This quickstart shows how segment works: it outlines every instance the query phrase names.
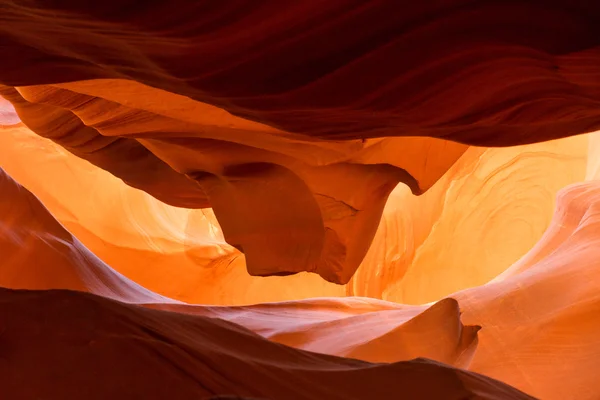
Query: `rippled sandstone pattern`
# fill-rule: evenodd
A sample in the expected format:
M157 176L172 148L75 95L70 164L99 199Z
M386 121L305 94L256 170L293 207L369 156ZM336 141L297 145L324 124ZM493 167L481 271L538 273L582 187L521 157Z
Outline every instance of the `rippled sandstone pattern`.
M559 399L568 398L593 400L596 396L595 375L584 371L594 371L600 326L595 322L599 297L597 251L597 229L600 186L596 180L570 186L560 192L557 204L557 212L549 228L537 245L520 261L489 284L453 294L463 314L459 323L455 300L438 303L428 310L428 306L408 306L363 298L319 299L241 307L209 307L168 304L156 298L145 299L125 286L121 291L121 300L145 303L147 307L198 315L223 318L244 326L269 339L297 347L328 353L381 361L381 353L390 361L406 359L417 352L500 379L540 398ZM65 283L48 281L48 275L30 273L34 263L21 263L22 274L30 279L20 286L48 284L59 287ZM458 345L465 346L460 358L453 358L450 351ZM548 368L549 360L560 360L563 368ZM57 262L51 266L57 270L63 265ZM15 201L10 204L29 204L23 201ZM19 187L13 181L6 179L13 187ZM98 290L91 285L83 290ZM13 248L13 253L20 254L20 249ZM70 258L63 258L62 263L69 262ZM437 340L429 339L428 333Z
M388 195L399 181L405 181L416 193L425 190L464 152L465 146L449 142L417 138L386 138L370 142L310 143L267 132L241 130L235 126L239 119L216 112L205 114L205 105L136 84L118 81L82 83L84 92L111 91L98 94L124 93L118 101L131 105L138 98L152 99L154 103L133 108L99 97L94 97L51 86L1 89L0 93L13 102L23 122L35 132L52 140L121 178L173 205L196 208L212 206L228 242L244 252L249 272L253 275L278 275L304 271L316 272L328 280L339 283L347 282L364 257L376 228ZM197 121L180 120L167 115L173 114L167 107L177 110L187 107L186 115L196 116ZM412 155L397 161L397 151L405 151ZM185 202L174 199L171 193L180 193ZM121 167L114 160L124 160ZM156 174L144 173L156 169Z
M388 364L373 364L297 351L274 344L239 327L207 316L236 319L237 309L186 306L151 293L116 273L96 258L56 222L37 199L0 170L0 187L4 195L0 204L0 249L4 256L0 284L5 287L44 289L48 287L87 291L129 303L135 303L180 313L155 312L66 291L14 291L0 289L0 313L2 317L2 342L12 349L0 364L4 393L16 399L38 398L63 399L144 396L148 398L163 398L168 394L180 399L223 393L281 398L308 399L319 397L346 399L366 399L375 396L391 397L400 389L415 399L475 394L483 400L503 396L524 400L530 397L497 381L429 361L418 360L398 362L425 355L461 367L468 367L477 345L477 327L467 327L460 324L458 304L453 300L446 300L419 314L390 305L389 325L380 324L381 307L367 307L361 316L360 307L349 307L357 314L349 320L335 321L335 315L320 306L314 310L334 319L314 332L319 340L300 340L303 322L311 321L309 316L276 326L291 328L282 338L274 332L258 332L272 340L318 351L327 348L327 352ZM354 333L352 340L339 341L337 348L327 343L344 327L370 326L374 329ZM333 389L332 380L346 381L352 376L356 383ZM438 386L422 388L425 380L436 380ZM398 348L392 344L402 339L406 347ZM263 320L262 328L275 326ZM102 374L103 380L89 378ZM62 381L67 374L68 386ZM432 337L422 336L429 331Z
M0 139L0 156L7 171L39 196L52 213L92 251L111 266L145 287L170 297L193 303L233 305L324 296L358 295L416 304L437 300L458 290L487 283L527 252L539 239L548 225L554 208L556 192L564 186L582 180L586 174L589 137L583 136L512 148L470 148L425 195L413 196L405 185L400 185L392 192L371 248L351 282L344 287L326 283L308 274L290 277L253 278L243 271L245 257L225 242L218 224L210 210L192 210L170 207L141 192L132 189L105 172L73 156L47 140L38 137L22 126L6 128ZM472 213L463 213L464 208L477 203L477 207ZM57 183L52 176L66 177Z
M109 1L93 7L61 1L45 6L3 1L2 35L7 59L0 72L3 94L15 104L25 123L42 136L49 136L70 150L170 204L196 208L212 205L230 244L244 251L249 272L254 275L277 275L311 271L334 283L347 283L363 259L373 237L388 194L399 181L407 183L416 194L429 188L464 151L464 146L427 139L372 139L390 136L430 136L477 145L510 145L534 142L592 131L600 126L598 80L598 6L584 1L525 2L505 4L483 1L472 4L456 1L399 8L398 2L376 1L365 4L333 2L325 6L319 2L272 3L234 2L218 5L170 4L168 10L157 4L137 4L124 11L124 4ZM342 143L323 142L317 139L352 139ZM99 78L109 81L64 83Z
M109 1L94 5L66 1L20 2L0 0L0 94L11 101L20 118L0 101L1 135L0 165L36 196L2 173L0 207L0 285L34 292L2 290L0 340L15 351L0 363L12 397L114 397L130 391L160 398L162 382L178 382L180 399L226 393L272 398L363 398L398 396L397 377L407 380L403 393L414 398L440 396L491 398L528 398L491 377L544 399L597 399L598 277L598 133L577 137L600 127L600 5L585 1L449 1L406 4L388 1L278 2L167 3ZM99 365L110 366L109 385L89 378ZM250 382L218 371L223 364L239 367ZM42 370L76 377L77 384L62 384ZM176 300L231 305L225 307L184 305ZM402 361L423 356L445 363ZM129 375L124 371L124 354L132 354ZM51 288L73 289L91 294L40 290ZM232 305L281 300L293 301L242 306ZM333 358L303 351L307 350L350 358Z

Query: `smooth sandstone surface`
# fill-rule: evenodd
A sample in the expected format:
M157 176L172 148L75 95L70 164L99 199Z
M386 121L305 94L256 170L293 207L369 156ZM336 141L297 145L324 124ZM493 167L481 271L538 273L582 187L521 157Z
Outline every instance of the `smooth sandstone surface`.
M146 309L83 293L62 291L15 291L0 289L0 314L4 323L3 340L12 350L0 363L3 380L3 392L18 400L44 397L48 399L104 399L108 398L189 399L207 398L215 394L229 394L270 399L354 399L393 398L400 392L411 398L426 400L433 398L462 399L534 399L505 384L483 376L424 359L388 364L375 364L298 350L271 342L237 325L217 319ZM67 377L70 385L56 385Z
M217 3L108 1L97 4L60 0L45 2L0 0L0 287L0 385L14 399L145 398L367 399L378 398L597 399L600 273L598 259L600 182L600 53L600 4L582 0L498 2L453 0L399 5L396 1L269 2L231 1Z
M407 183L416 194L429 188L465 150L466 146L450 142L423 138L390 138L338 143L302 141L297 136L260 127L218 110L206 111L207 105L138 84L119 81L96 81L83 84L66 86L95 96L52 86L40 86L0 89L0 94L11 100L25 125L40 135L51 139L65 148L172 205L193 208L212 206L228 243L244 252L250 275L286 275L304 271L315 272L334 283L346 283L364 258L376 229L388 196L399 181ZM401 159L395 156L399 150L409 155ZM137 104L140 99L153 99L152 103ZM196 119L181 117L182 110ZM147 174L148 169L157 170L157 174ZM185 202L172 196L177 193ZM170 112L168 106L180 112ZM119 97L110 94L125 93Z
M565 188L558 197L556 214L548 229L539 242L526 256L489 284L453 294L446 300L431 306L409 306L363 298L317 299L238 307L212 307L163 304L165 300L149 299L134 293L117 299L144 304L152 308L226 319L248 328L268 339L302 349L378 362L407 360L419 355L478 372L500 379L540 398L595 398L594 376L582 374L574 365L594 364L597 342L595 325L591 323L580 328L579 324L593 321L597 291L594 256L580 249L594 252L594 237L572 236L582 230L593 231L596 199L600 190L595 180ZM34 257L42 252L36 248L24 253L23 248L12 247L14 253L31 257L34 262L15 264L23 283L16 287L10 280L3 281L2 286L26 288L44 288L51 287L98 291L94 286L53 281L46 275L30 270L37 265ZM547 369L548 359L562 361L564 368ZM70 258L61 258L61 262L54 261L51 267L58 272ZM27 191L20 189L19 193L43 209ZM77 267L86 271L90 266L67 263L67 271ZM17 200L7 203L13 206L26 202ZM19 187L15 182L6 178L12 187ZM70 276L66 272L49 276ZM151 269L150 265L138 264L138 270L142 266ZM65 235L64 229L53 234ZM241 265L238 273L246 272ZM19 215L13 209L9 215ZM573 287L569 292L563 287Z
M64 399L144 396L148 398L163 398L167 395L182 399L218 394L256 395L271 399L284 398L311 399L317 397L348 399L366 399L372 396L392 397L399 387L411 397L425 399L442 396L458 398L471 395L486 400L506 396L516 399L531 397L495 380L431 361L418 360L399 362L424 355L466 368L477 344L477 327L465 327L460 323L458 304L453 300L446 300L418 315L400 310L392 316L395 326L378 325L379 313L358 314L349 324L344 321L317 328L318 338L331 339L344 325L377 327L378 331L355 332L354 341L344 341L342 350L313 340L304 345L270 335L273 340L310 348L321 349L355 358L369 359L376 364L303 352L273 343L234 324L205 316L234 316L236 311L182 305L147 291L112 270L91 254L54 219L34 196L2 172L0 183L6 201L2 201L0 248L4 256L0 284L5 287L39 289L35 291L15 291L0 289L2 344L11 349L0 363L4 393L16 399L46 398ZM43 290L47 287L76 289L131 303L146 304L145 309L76 292ZM356 382L339 389L331 384L337 380L341 383L350 380ZM425 329L437 339L433 347L430 339L419 334ZM434 380L438 385L423 389L424 382ZM399 340L405 341L405 349L392 345ZM177 312L152 311L148 308L161 308ZM305 327L287 323L298 331ZM68 385L62 380L69 375Z
M142 192L130 188L121 181L20 126L6 127L0 138L2 165L17 180L35 193L61 223L106 263L145 287L169 297L192 303L231 305L327 296L351 295L372 297L412 304L419 304L437 300L458 290L487 283L521 257L539 240L551 219L558 189L585 178L590 138L582 136L511 148L469 148L455 165L425 194L415 197L405 185L400 185L392 191L371 247L352 280L344 287L327 283L307 273L286 277L251 278L244 270L245 256L225 242L220 226L209 209L193 210L171 207ZM463 208L478 204L473 213L462 213ZM479 234L483 223L485 235ZM57 181L53 176L66 177Z
M598 327L593 318L598 297L598 285L594 275L597 267L593 253L597 248L592 237L585 238L582 233L595 231L597 200L600 187L593 181L572 186L562 191L558 199L557 214L537 247L546 244L546 252L538 252L535 247L531 253L538 256L539 262L521 271L510 268L505 275L488 284L451 295L459 301L440 302L428 310L428 306L407 306L370 299L350 298L311 300L240 307L208 307L164 304L164 299L145 299L148 307L226 319L251 329L263 336L282 343L321 352L381 361L380 354L397 360L411 358L415 353L457 364L502 380L541 398L595 398L594 376L583 374L575 365L594 365ZM21 275L30 279L19 287L40 288L44 284L81 290L81 286L72 287L69 282L54 282L42 274L27 273L36 263L21 264ZM142 297L135 291L129 298L130 289L127 285L120 300L139 302ZM460 360L450 352L459 344L465 347ZM563 368L547 368L549 360L561 360ZM560 230L563 240L556 241L556 227L567 227ZM52 268L61 268L61 263L53 262ZM4 179L14 187L19 187L12 180ZM39 254L39 250L32 250L24 254ZM14 253L23 254L23 249L13 249ZM459 320L458 305L464 314ZM94 285L83 290L96 291ZM465 328L464 324L474 324L472 328ZM436 340L427 338L428 331ZM3 286L10 286L11 282L3 282ZM64 264L70 258L62 258ZM565 287L574 288L565 292Z
M493 1L468 2L457 0L402 7L392 0L360 4L337 1L324 5L316 1L284 3L227 2L219 5L176 3L170 5L108 2L88 8L70 0L47 4L2 2L2 32L5 61L0 72L1 93L14 103L25 124L40 135L50 137L84 158L168 203L193 208L213 207L228 242L245 253L247 269L255 276L286 275L303 271L316 272L330 282L346 284L368 251L389 192L402 180L416 193L427 190L460 155L466 147L430 139L392 139L388 137L431 137L478 145L512 145L530 143L594 131L600 127L598 69L599 6L586 1L517 2L503 5Z
M0 199L0 233L0 250L2 254L2 267L0 275L0 286L12 288L43 289L60 288L83 291L89 291L106 297L133 302L174 301L155 294L126 278L106 265L86 248L61 225L31 193L26 190L0 169L0 187L2 195Z

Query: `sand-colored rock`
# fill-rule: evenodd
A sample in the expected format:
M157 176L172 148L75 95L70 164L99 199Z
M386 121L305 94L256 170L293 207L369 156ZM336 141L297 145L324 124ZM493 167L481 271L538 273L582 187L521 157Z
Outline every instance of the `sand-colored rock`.
M376 230L388 195L398 182L405 182L416 194L427 190L465 150L466 146L441 140L420 138L392 138L347 142L327 142L310 140L247 122L202 103L135 83L120 81L96 81L84 83L81 90L77 84L64 85L70 90L54 86L4 87L0 93L12 102L25 125L41 136L49 138L72 152L171 205L198 208L212 206L228 243L244 252L248 271L256 276L285 275L306 271L315 272L334 283L346 283L364 258ZM196 116L176 119L182 113ZM147 174L148 169L157 170L157 174ZM396 157L399 152L405 153L406 157Z
M242 19L227 4L202 11L184 3L171 5L167 11L156 5L140 5L135 18L128 14L120 18L121 6L111 1L89 9L75 4L19 6L3 1L2 31L6 61L0 71L3 95L13 102L26 125L42 136L51 137L70 150L170 204L194 208L213 207L229 243L245 252L248 271L255 276L284 275L306 271L315 272L334 283L347 283L363 260L377 227L388 194L402 180L416 193L428 189L464 150L463 146L426 139L364 139L400 136L441 138L475 145L511 145L536 142L593 131L600 127L598 80L598 24L588 18L600 12L596 5L567 3L500 5L486 0L473 7L433 4L398 8L396 2L379 2L355 8L333 3L326 7L315 2L299 5L274 4L266 9L251 3L234 7L245 12Z
M421 197L412 196L404 187L398 187L391 195L378 232L363 264L351 281L349 294L373 297L404 303L419 304L435 301L454 292L487 283L528 252L538 241L550 223L554 211L557 192L564 187L584 179L588 158L588 137L579 136L566 139L510 148L470 148L436 185Z
M23 126L11 126L0 131L0 165L27 188L33 191L57 219L95 254L116 270L145 287L169 297L192 303L217 304L246 304L269 301L291 300L323 295L340 296L344 294L344 287L328 283L315 274L304 273L287 277L252 277L246 272L244 255L225 242L218 224L211 209L193 210L168 206L145 193L132 188L110 174L69 153L59 146L34 134ZM49 179L60 175L63 179Z
M386 0L355 4L344 2L168 2L23 2L0 0L0 96L0 129L0 286L33 291L0 290L0 388L12 399L196 398L226 395L267 399L476 398L488 399L531 398L508 385L543 399L598 400L599 285L600 147L600 123L600 3L581 0L500 2L491 0L400 3Z
M1 171L0 187L4 195L0 210L0 249L4 257L0 265L0 286L16 289L68 289L88 292L133 304L143 304L149 307L235 320L237 313L236 308L224 313L216 309L203 306L187 306L167 298L152 293L114 271L92 254L57 222L34 196ZM258 318L250 328L271 340L299 348L361 359L374 362L393 362L426 356L430 358L460 367L467 367L477 345L477 326L462 326L457 302L451 300L445 300L423 313L415 313L413 309L406 311L393 307L382 314L381 309L364 310L364 315L357 306L355 317L338 322L333 314L329 313L330 323L324 321L311 327L309 317L280 324L276 330L274 325ZM354 330L353 334L343 342L331 343L337 332L344 327ZM422 334L423 327L437 339L432 346L431 337ZM397 340L404 340L408 343L402 347L392 346ZM391 342L383 353L380 349L384 342ZM388 324L378 323L384 314ZM317 336L306 335L307 329ZM326 307L320 313L327 314ZM290 330L285 332L286 325Z
M261 279L249 276L244 270L246 258L226 242L211 210L193 210L171 207L142 192L134 190L111 175L78 158L51 142L35 135L24 126L6 128L0 139L0 165L38 196L54 215L92 251L111 266L143 286L167 296L191 303L232 305L298 299L319 296L359 295L413 304L435 301L462 289L487 283L527 252L540 239L552 216L557 190L584 178L587 163L594 159L593 153L588 157L588 137L580 136L548 142L511 148L470 148L431 189L421 196L413 196L407 186L400 185L392 191L373 243L355 276L346 287L329 284L309 274ZM462 212L476 203L478 207L471 213ZM66 177L56 183L52 176ZM485 236L478 232L485 225Z
M0 169L0 251L2 258L0 265L0 287L35 289L48 289L59 288L91 292L102 296L136 303L143 302L174 302L169 299L155 294L126 278L106 265L60 225L36 198Z
M511 384L540 398L557 399L595 399L595 374L584 374L578 367L588 365L591 371L595 360L598 326L594 322L598 293L595 237L588 233L596 231L598 195L600 187L596 181L570 186L558 196L558 211L540 244L555 245L543 256L534 248L530 254L538 254L538 261L526 268L514 267L489 284L453 294L463 313L463 323L481 326L476 343L468 341L468 330L459 322L455 300L447 300L432 306L408 306L371 299L350 298L311 300L240 307L212 307L171 304L156 298L145 299L128 285L121 290L121 300L145 303L149 307L189 314L227 319L275 341L332 354L347 355L373 360L382 356L402 359L420 354L454 363ZM53 275L32 273L34 263L21 263L21 275L39 287L45 283L57 286L71 284L53 280ZM52 269L73 268L70 260L81 262L81 258L71 256L53 262ZM394 346L384 353L386 339L391 337L408 347ZM458 345L466 346L458 359L447 352ZM556 242L553 227L563 227L563 240ZM41 219L43 229L53 219ZM93 292L99 289L93 285L82 288ZM561 368L547 368L560 360ZM427 333L436 336L435 348ZM5 181L18 188L17 184L5 176ZM448 338L448 347L440 338ZM4 225L14 231L15 225ZM90 268L85 263L79 268ZM29 194L22 188L19 193Z

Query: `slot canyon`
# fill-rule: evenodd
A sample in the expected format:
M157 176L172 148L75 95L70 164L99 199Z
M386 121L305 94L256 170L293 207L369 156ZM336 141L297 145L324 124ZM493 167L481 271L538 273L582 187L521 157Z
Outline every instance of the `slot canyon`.
M101 2L62 0L0 0L0 400L144 399L347 400L395 399L420 400L600 400L600 175L600 0L220 0L105 0Z

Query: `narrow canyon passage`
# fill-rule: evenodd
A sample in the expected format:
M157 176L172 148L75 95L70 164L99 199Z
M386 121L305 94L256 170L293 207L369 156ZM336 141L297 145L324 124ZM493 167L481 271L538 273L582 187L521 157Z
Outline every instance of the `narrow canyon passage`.
M600 50L600 6L583 1L430 1L402 5L395 1L199 2L105 2L95 5L64 1L0 1L0 272L0 394L12 399L199 399L230 395L248 399L551 399L597 400L600 396L596 375L600 345Z

